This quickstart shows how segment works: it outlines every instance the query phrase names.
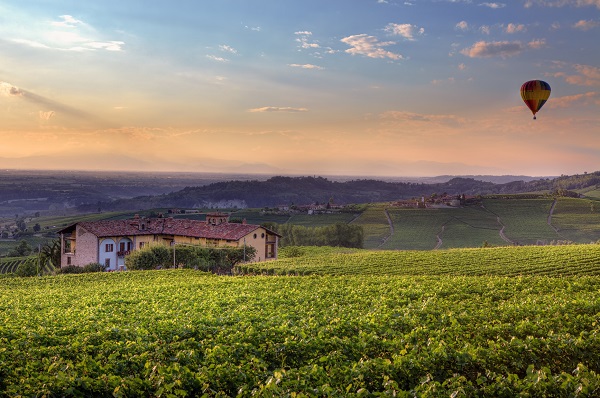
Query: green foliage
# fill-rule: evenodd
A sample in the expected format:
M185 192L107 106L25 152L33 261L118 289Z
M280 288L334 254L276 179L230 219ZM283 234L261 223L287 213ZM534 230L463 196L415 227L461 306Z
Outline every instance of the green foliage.
M18 244L13 250L8 253L9 257L23 257L28 256L32 253L33 249L32 248L26 240L20 240Z
M102 264L98 263L90 263L88 264L87 264L82 267L83 271L83 273L99 272L103 272L106 270L106 266Z
M36 276L38 273L38 266L35 262L31 261L27 261L29 262L23 262L19 264L15 272L16 275L20 277L29 277Z
M235 265L244 261L252 261L255 257L256 253L256 249L250 246L242 247L223 247L215 248L194 246L176 245L175 249L160 245L150 245L139 250L134 251L125 258L125 264L128 270L145 270L171 268L191 268L218 273L230 273Z
M90 263L80 267L81 266L70 265L57 269L56 273L63 274L82 274L87 273L102 272L106 270L106 266L102 264L98 263Z
M46 263L55 268L59 268L61 260L61 246L59 238L45 244L41 248L41 255L42 261Z
M345 247L362 248L364 239L362 227L356 225L337 223L336 224L320 227L313 228L289 224L273 225L271 229L284 237L280 241L281 247L290 246L332 246Z
M600 276L600 245L596 244L580 245L526 246L496 247L426 251L384 251L364 250L347 253L336 251L322 252L317 255L307 255L311 250L298 249L303 255L290 257L282 255L280 259L272 262L248 264L238 268L240 273L259 274L282 274L305 275L309 274L326 275L398 275L407 276L414 275L459 276L507 276L516 277L524 275L546 275L556 277L587 276Z
M22 265L24 269L29 269L33 268L37 269L39 263L38 256L31 256L27 257L14 257L4 258L0 259L0 274L16 274L18 268ZM53 269L47 267L42 263L40 267L40 273L46 274L51 273Z
M20 278L4 279L0 293L3 321L0 330L0 363L8 365L1 367L0 396L364 396L431 397L596 396L600 388L598 322L600 281L598 277L399 276L287 277L224 278L186 270L168 270L159 272L98 273L68 277Z
M57 269L56 273L61 274L79 274L83 273L83 267L81 267L74 265L68 265Z

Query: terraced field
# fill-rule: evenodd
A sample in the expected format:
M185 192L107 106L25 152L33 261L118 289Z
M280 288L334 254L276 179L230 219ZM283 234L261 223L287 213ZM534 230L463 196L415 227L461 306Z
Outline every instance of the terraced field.
M600 240L600 202L596 200L576 199L563 198L557 202L552 218L552 224L557 230L558 234L562 239L577 242L595 242Z
M541 246L520 246L429 251L389 251L361 250L348 253L342 252L316 250L313 255L308 249L300 257L284 258L272 262L245 264L237 266L239 272L246 274L290 275L392 275L409 276L413 275L482 276L504 276L515 277L527 275L562 277L581 276L600 276L600 244L589 244L585 245Z

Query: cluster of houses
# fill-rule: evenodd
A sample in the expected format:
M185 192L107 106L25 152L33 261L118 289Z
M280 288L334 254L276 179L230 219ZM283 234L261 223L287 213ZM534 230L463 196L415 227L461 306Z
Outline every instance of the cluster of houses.
M241 247L245 245L254 247L256 251L255 261L263 261L277 258L277 248L280 235L261 226L244 223L230 223L228 213L208 213L205 221L158 217L160 218L143 218L136 215L133 219L119 220L106 220L75 223L59 231L61 246L61 267L72 265L81 266L92 263L99 263L105 265L107 270L125 270L125 259L132 251L140 249L149 244L161 244L171 246L179 244L215 247Z
M391 203L392 206L399 207L419 208L442 207L440 206L449 207L459 207L473 201L477 200L477 196L467 195L449 195L445 193L440 195L435 194L428 197L415 198L407 200L399 200Z

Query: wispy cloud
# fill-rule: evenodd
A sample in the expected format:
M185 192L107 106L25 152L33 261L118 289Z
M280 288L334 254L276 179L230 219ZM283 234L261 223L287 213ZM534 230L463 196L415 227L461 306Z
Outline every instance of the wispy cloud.
M51 22L52 27L53 26L60 27L73 28L77 27L79 25L84 25L84 21L78 20L70 15L62 15L58 17L62 20L59 21L55 21Z
M415 40L414 37L415 34L419 35L423 35L425 31L424 28L420 28L415 25L409 24L402 24L390 23L383 29L387 32L391 34L400 36L410 41Z
M268 106L267 107L263 107L250 109L247 111L255 113L270 112L288 112L293 113L302 112L306 112L309 110L306 108L284 107Z
M587 105L591 103L598 104L600 99L600 96L598 92L587 92L587 93L565 96L554 98L548 101L547 106L549 109L556 108L567 108L576 105Z
M210 55L206 55L207 58L211 60L219 62L223 62L224 63L229 61L228 59L221 57L208 54Z
M319 43L315 41L311 41L310 39L312 35L312 32L308 31L298 31L294 33L297 37L296 42L300 43L299 47L303 49L313 49L320 48L320 47Z
M509 23L505 28L505 32L511 34L519 32L524 32L527 30L526 29L525 25L521 24L519 24Z
M322 70L323 68L323 67L311 64L288 64L288 66L296 68L309 69Z
M573 25L574 28L586 31L597 27L600 26L600 22L599 21L591 20L580 20Z
M455 25L456 30L457 29L463 31L467 31L469 28L469 24L465 21L464 20L459 22Z
M44 114L52 113L51 117L58 113L73 117L80 119L95 119L93 116L76 108L65 105L61 103L20 88L6 82L0 82L0 95L15 97L33 104L40 105L47 109L52 109L49 111L44 111Z
M600 87L600 67L591 66L589 65L576 64L571 66L577 73L574 74L565 72L558 72L550 74L550 76L564 79L568 83L575 85L593 87ZM564 67L564 64L559 64L559 66Z
M482 3L478 5L488 7L494 9L504 8L507 5L503 3L493 3L485 2L487 3Z
M353 55L362 55L371 58L387 58L395 60L403 59L402 55L386 50L383 48L396 43L391 41L381 42L377 37L364 34L360 34L356 35L351 35L340 40L352 48L345 50L345 52Z
M55 112L53 111L39 111L39 118L43 120L50 120L54 115L55 117Z
M467 122L464 118L455 115L439 114L424 114L401 111L388 111L380 114L380 119L386 120L418 122L423 123L431 123L453 125L463 124Z
M578 7L595 6L600 9L600 0L528 0L524 4L525 8L529 8L535 5L546 7L560 7L569 6Z
M517 55L529 48L534 49L540 48L546 42L542 40L530 41L527 45L525 45L518 41L511 42L505 41L498 42L498 41L491 42L481 41L477 42L470 47L460 50L462 54L471 58L485 58L498 56L503 57L509 57Z
M219 49L224 52L227 52L233 54L237 54L237 50L234 48L228 45L219 45Z
M23 33L21 37L8 37L7 40L34 48L53 50L77 52L103 50L117 52L122 51L126 42L119 40L106 40L90 25L70 15L61 15L58 21L50 21L40 25L41 29L33 29L29 32Z

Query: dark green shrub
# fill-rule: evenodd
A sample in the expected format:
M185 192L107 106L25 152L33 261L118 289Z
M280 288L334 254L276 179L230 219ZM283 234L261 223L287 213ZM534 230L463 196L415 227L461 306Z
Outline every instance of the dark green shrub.
M103 272L106 270L106 266L102 264L98 263L89 263L83 267L83 273L99 272Z
M23 262L17 267L16 272L15 272L17 276L22 277L29 277L36 276L38 272L38 268L36 263L31 261L25 261L27 262Z
M68 265L57 270L57 273L62 274L78 274L83 273L83 268L75 265Z

